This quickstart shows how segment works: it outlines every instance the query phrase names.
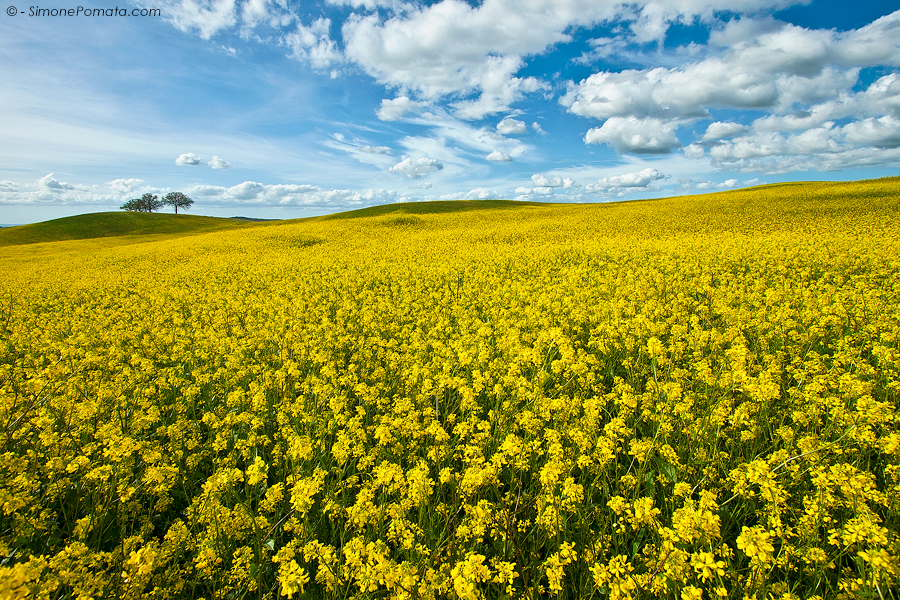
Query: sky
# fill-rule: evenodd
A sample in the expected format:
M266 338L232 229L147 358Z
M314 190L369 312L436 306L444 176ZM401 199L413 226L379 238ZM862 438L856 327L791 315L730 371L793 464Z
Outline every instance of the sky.
M28 223L76 214L113 210L141 194L180 191L194 199L193 214L292 219L396 202L494 198L559 202L601 202L697 193L787 181L864 179L900 175L900 13L896 0L664 0L627 4L610 0L316 0L185 0L95 1L78 12L78 0L27 5L11 0L0 22L0 224Z

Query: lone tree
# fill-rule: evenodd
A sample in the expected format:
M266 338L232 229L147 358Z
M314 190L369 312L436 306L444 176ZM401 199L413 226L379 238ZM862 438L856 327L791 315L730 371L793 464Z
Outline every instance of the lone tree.
M164 197L162 201L164 204L173 206L177 215L179 207L188 210L192 205L194 201L181 192L171 192Z
M165 204L156 195L148 193L144 193L140 199L133 199L128 201L120 207L122 209L137 212L151 212L154 210L158 210Z

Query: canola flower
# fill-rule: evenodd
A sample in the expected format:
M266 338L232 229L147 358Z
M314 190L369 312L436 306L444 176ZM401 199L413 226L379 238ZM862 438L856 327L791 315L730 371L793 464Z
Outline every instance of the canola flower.
M0 249L0 598L303 598L490 599L509 598L688 599L897 598L900 581L900 209L896 179L841 184L795 184L706 196L610 205L538 206L315 219L145 243L66 242Z

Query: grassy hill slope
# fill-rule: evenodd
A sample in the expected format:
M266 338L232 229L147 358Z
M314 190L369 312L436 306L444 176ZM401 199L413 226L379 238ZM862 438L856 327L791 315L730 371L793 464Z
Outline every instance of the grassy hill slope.
M419 202L396 203L337 213L321 217L326 220L360 218L384 216L389 215L417 215L466 212L476 210L513 210L525 207L536 207L547 206L549 203L505 200L451 200Z
M0 230L0 246L7 246L58 241L123 236L166 234L175 236L257 226L255 222L203 216L125 212L106 212L102 213L91 213L9 228Z

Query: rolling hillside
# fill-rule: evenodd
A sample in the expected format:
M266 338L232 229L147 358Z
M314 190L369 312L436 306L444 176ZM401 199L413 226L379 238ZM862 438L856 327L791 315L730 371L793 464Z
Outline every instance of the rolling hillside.
M22 245L35 243L123 236L161 235L175 237L200 233L258 226L259 222L193 215L125 212L104 212L102 213L91 213L14 227L0 229L0 246Z

